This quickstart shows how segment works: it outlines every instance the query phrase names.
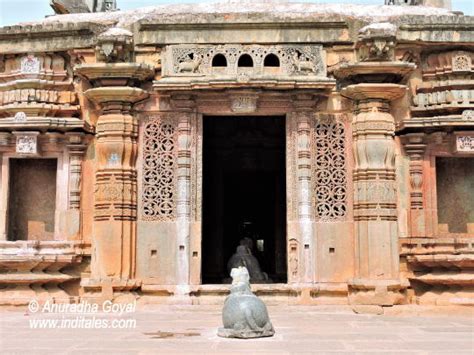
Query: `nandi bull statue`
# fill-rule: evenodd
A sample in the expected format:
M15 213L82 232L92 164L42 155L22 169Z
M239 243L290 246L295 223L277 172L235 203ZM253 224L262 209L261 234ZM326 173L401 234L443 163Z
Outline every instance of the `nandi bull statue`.
M274 335L274 330L269 318L267 309L263 301L253 294L250 287L248 270L242 266L237 268L233 268L231 272L232 284L230 294L225 300L222 317L224 327L218 329L218 336L230 338L250 338L269 337Z

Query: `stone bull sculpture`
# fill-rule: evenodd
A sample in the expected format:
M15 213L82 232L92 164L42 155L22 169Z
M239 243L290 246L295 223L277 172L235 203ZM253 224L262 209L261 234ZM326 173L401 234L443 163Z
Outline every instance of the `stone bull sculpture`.
M225 300L222 317L224 327L218 329L218 336L230 338L248 338L269 337L274 335L274 329L269 318L267 309L263 301L252 293L250 287L248 270L244 267L238 267L231 270L232 283L230 295Z

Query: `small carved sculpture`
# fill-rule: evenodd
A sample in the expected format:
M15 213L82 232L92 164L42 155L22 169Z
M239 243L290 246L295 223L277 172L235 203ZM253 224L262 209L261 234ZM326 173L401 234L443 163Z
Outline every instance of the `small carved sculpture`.
M237 248L235 253L231 257L228 262L227 267L229 272L235 268L242 267L246 267L250 275L251 282L257 282L262 283L271 282L266 273L261 271L260 265L256 257L252 254L251 250L253 243L250 239L250 245L247 237L240 241L240 244Z
M187 72L195 73L199 67L202 61L202 57L196 55L193 59L189 59L178 64L178 73Z
M294 52L292 58L293 65L294 65L297 71L301 73L305 73L306 72L311 73L315 72L314 64L310 61L309 61L302 59L300 55L296 52Z
M233 268L231 272L232 281L231 292L225 301L222 316L224 328L218 328L218 336L230 338L250 338L269 337L274 335L274 329L269 318L267 309L264 303L256 296L251 292L248 271L245 267Z

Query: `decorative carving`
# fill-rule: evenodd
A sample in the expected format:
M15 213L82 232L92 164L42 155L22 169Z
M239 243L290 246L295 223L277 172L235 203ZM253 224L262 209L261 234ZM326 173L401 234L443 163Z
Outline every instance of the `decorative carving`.
M474 121L474 110L464 110L462 114L462 119L465 120L470 121Z
M193 57L195 58L190 58L186 59L181 62L178 63L178 73L182 73L186 72L195 73L198 69L202 61L202 56L197 55Z
M318 120L315 125L313 137L314 155L315 199L316 218L322 221L330 221L341 220L346 216L347 210L347 178L345 148L345 129L343 123L339 122L326 122L322 120Z
M411 209L423 209L423 161L426 145L424 142L424 134L407 134L404 141L405 145L405 149L410 159L410 182L411 188L410 195Z
M81 181L82 169L82 161L84 152L87 146L82 143L84 135L83 133L67 133L68 138L69 162L69 209L80 210Z
M231 102L231 108L232 112L243 113L251 113L256 111L257 107L257 97L254 95L240 95L242 96L238 96L232 97Z
M456 148L458 152L467 152L471 153L474 152L474 136L457 136L456 139Z
M318 45L303 46L299 45L218 45L217 46L205 45L198 46L192 45L171 45L166 47L163 71L164 76L193 76L212 75L217 69L220 75L230 75L237 78L240 70L245 68L245 75L250 76L257 76L265 74L264 67L264 59L267 55L272 54L278 57L280 65L279 75L312 75L326 77L326 69L322 53L322 46ZM238 59L243 55L249 55L253 63L253 67L238 67ZM212 67L213 58L217 55L222 55L225 57L227 66L221 67Z
M470 71L471 69L471 57L468 55L463 54L461 55L457 55L453 57L452 62L452 68L453 72L464 71Z
M132 58L133 48L133 35L130 31L118 27L114 28L111 28L98 36L98 40L96 48L96 55L98 60L106 63L117 62L130 62Z
M376 23L363 27L359 32L359 41L357 45L358 51L358 56L360 61L389 61L394 60L394 52L397 27L390 23Z
M143 220L157 220L162 221L173 220L176 216L176 177L177 163L176 159L177 151L177 128L174 120L165 120L160 117L149 120L144 126L143 158L143 168L142 189L143 193L142 202L142 211L141 215Z
M293 238L289 240L289 255L288 262L290 274L289 277L291 281L297 281L298 274L299 270L298 266L299 264L299 254L298 241Z
M25 122L27 121L27 117L25 113L23 112L17 112L14 117L14 121L17 122Z
M40 72L40 59L32 55L29 55L22 58L21 59L21 71L22 73L33 74L39 74Z
M20 154L34 155L38 153L38 144L37 139L40 132L12 132L16 137L16 152Z
M291 59L292 59L292 63L295 68L295 72L299 74L307 74L314 73L316 69L313 62L306 56L296 50L296 51L293 52Z

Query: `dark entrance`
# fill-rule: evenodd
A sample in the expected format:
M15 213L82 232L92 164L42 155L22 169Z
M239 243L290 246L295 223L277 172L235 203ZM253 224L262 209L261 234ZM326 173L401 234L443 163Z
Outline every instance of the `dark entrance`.
M262 271L266 272L273 282L287 282L286 253L286 184L285 161L285 116L248 116L216 117L204 117L203 124L203 197L202 246L202 283L222 283L224 279L229 277L227 269L227 262L234 253L245 235L253 240L253 254L258 260Z

